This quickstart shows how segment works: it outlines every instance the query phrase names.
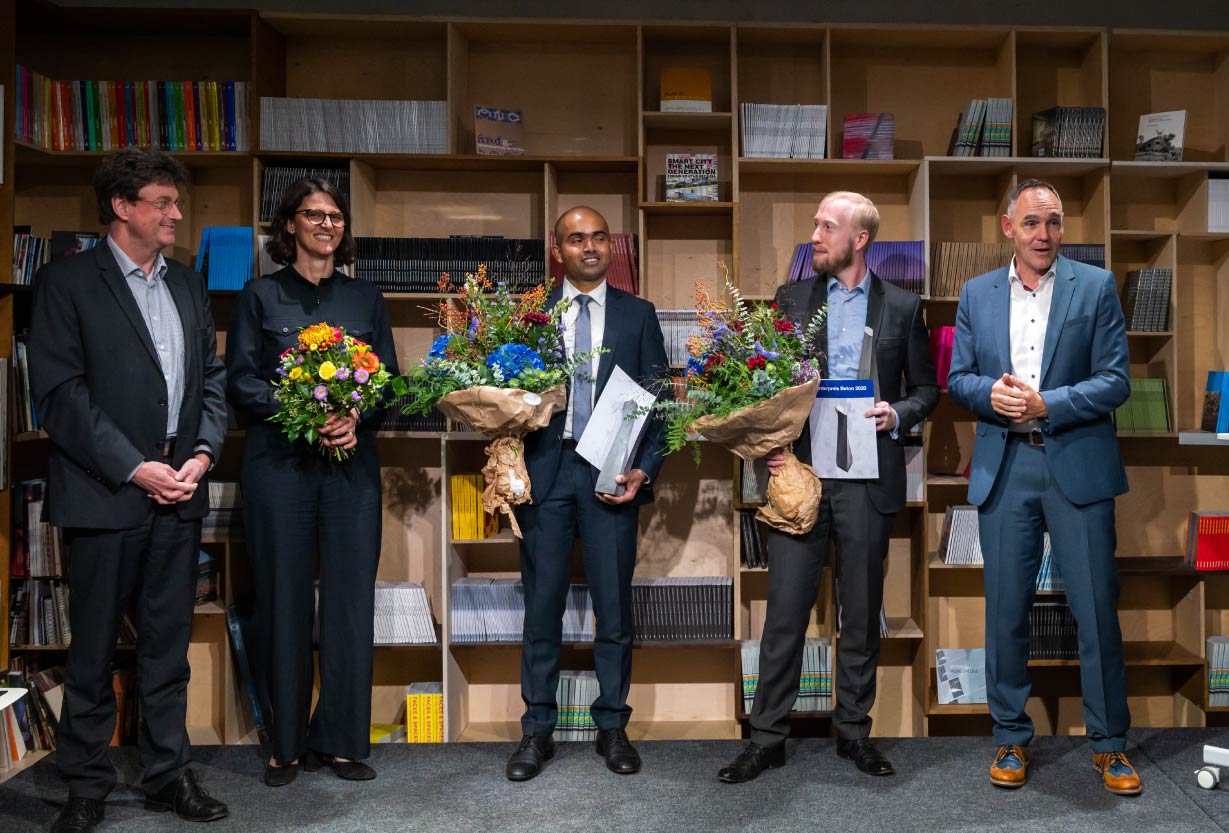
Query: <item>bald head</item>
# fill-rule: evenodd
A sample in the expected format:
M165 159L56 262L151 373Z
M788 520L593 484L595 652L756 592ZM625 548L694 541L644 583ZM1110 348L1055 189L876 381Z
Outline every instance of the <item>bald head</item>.
M609 266L610 254L609 231L608 224L599 212L586 206L577 206L566 211L557 219L554 229L555 243L551 252L556 261L562 264L570 281L585 293L602 282Z

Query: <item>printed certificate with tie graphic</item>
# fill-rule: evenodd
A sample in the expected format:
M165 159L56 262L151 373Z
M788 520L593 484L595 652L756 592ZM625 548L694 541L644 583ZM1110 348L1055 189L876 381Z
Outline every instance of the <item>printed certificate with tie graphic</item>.
M875 419L863 415L874 406L874 385L871 379L857 380L822 380L809 419L811 438L811 465L821 478L850 479L875 479L879 477Z

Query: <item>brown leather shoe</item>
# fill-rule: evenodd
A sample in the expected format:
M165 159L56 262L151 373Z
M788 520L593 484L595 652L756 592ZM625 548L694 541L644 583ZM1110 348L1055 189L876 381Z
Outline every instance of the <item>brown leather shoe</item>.
M1110 792L1119 795L1139 795L1142 791L1142 782L1137 772L1126 756L1124 752L1093 753L1093 766L1101 774L1105 788Z
M1023 786L1027 780L1027 748L1019 745L1001 745L998 749L993 763L990 768L990 780L997 786L1008 788L1017 788Z

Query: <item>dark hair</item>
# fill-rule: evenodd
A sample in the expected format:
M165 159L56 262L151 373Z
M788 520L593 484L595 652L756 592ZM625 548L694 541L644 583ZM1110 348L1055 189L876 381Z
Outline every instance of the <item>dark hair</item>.
M1039 188L1045 189L1053 193L1056 199L1058 199L1061 207L1061 198L1055 186L1043 180L1035 178L1030 178L1017 183L1014 187L1009 190L1007 197L1007 213L1010 215L1015 203L1021 194L1030 189Z
M297 254L297 245L294 235L286 229L287 223L295 219L296 214L304 200L314 193L321 193L331 198L345 218L342 238L333 255L335 265L350 265L354 259L355 245L351 229L351 217L348 202L336 185L327 179L308 177L300 180L289 187L283 197L271 224L271 234L265 249L274 262L285 265L293 263Z
M118 219L112 205L113 197L118 196L127 201L136 201L142 188L152 183L167 185L184 186L188 181L188 171L180 161L162 151L128 146L104 158L94 174L93 183L98 206L100 224L108 225Z

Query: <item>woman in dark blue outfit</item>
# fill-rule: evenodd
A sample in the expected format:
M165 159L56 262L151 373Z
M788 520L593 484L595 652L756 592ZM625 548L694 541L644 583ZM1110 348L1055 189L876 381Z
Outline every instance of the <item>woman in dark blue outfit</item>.
M227 397L247 429L241 486L256 602L257 633L252 652L258 687L269 716L272 745L264 779L269 786L285 785L296 777L300 764L310 772L327 763L339 777L354 780L374 779L375 771L359 761L369 755L370 691L372 668L374 585L381 544L381 490L373 413L335 414L321 430L318 445L349 450L349 458L340 462L306 441L289 442L279 425L266 420L278 411L272 384L282 351L295 345L300 329L324 321L371 345L390 373L398 373L392 333L382 294L374 284L345 276L335 266L352 263L355 250L347 202L331 182L306 178L288 189L273 224L267 251L286 268L248 283L240 295L226 339ZM313 679L313 621L317 562L319 579L319 701L309 717Z

